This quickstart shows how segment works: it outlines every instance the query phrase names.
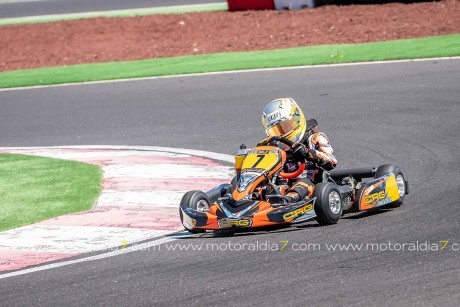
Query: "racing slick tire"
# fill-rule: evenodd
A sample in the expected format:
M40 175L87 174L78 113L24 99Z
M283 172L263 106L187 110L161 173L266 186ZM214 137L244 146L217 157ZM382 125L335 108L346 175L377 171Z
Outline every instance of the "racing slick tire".
M392 164L389 164L385 165L379 166L375 174L375 178L378 178L383 176L388 173L394 173L397 182L400 198L396 201L388 205L388 206L393 207L398 207L403 203L405 195L408 194L408 184L401 170L397 165Z
M339 188L336 184L329 182L323 182L316 185L314 191L312 198L316 198L314 208L317 215L316 219L320 225L328 225L335 224L340 218L342 214L342 201L340 192Z
M208 196L202 191L197 190L193 190L193 191L186 192L182 198L180 204L181 208L183 206L189 207L193 209L198 211L198 207L201 206L206 205L202 202L206 202L208 207L210 207L211 203ZM203 229L192 229L184 228L187 230L192 233L203 233L207 231ZM180 210L180 214L181 222L183 218L182 214L182 210Z

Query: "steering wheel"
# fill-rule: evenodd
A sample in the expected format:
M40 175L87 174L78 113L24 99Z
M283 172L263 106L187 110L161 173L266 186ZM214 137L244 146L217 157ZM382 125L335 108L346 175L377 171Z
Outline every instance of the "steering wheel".
M275 142L280 142L286 145L287 145L291 150L295 143L291 141L284 137L274 136L273 137L269 137L265 139L258 143L258 146L269 145L267 144L272 144ZM304 170L306 165L305 162L299 162L298 168L295 172L289 173L284 172L280 172L281 177L287 179L294 179L301 175Z

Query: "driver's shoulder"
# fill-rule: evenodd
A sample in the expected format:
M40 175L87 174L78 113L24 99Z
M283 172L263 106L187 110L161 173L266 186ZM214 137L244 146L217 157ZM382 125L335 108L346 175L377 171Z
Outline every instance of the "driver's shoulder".
M314 132L308 139L308 141L314 144L330 144L330 142L327 136L324 132Z

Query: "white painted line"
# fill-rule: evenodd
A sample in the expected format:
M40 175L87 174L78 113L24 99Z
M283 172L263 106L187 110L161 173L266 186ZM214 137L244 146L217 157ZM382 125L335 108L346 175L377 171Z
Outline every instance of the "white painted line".
M414 62L440 61L449 60L456 60L460 59L459 55L454 57L428 58L418 59L396 60L383 61L363 62L350 63L332 64L311 65L303 66L297 66L273 68L238 70L202 73L184 74L161 76L146 77L109 80L105 80L85 82L69 83L50 85L44 85L24 87L8 88L0 89L0 92L34 89L52 88L73 86L90 85L104 84L126 82L130 82L151 80L177 78L194 77L217 75L222 75L244 73L264 72L290 70L296 70L318 68L349 67L348 66L374 65L385 64L403 63Z
M179 232L174 235L174 237L168 237L159 239L154 241L141 244L134 245L126 248L117 250L102 254L78 259L60 262L17 271L9 273L0 274L0 279L3 279L35 272L47 270L79 263L103 259L107 258L121 255L137 251L146 251L150 250L153 252L155 251L154 247L163 244L176 240L181 237L184 237L190 235L188 232L184 231L185 232Z

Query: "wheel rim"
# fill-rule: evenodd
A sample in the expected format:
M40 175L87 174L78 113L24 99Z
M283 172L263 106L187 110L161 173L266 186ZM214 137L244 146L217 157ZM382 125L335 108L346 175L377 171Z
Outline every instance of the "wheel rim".
M405 184L403 176L400 173L396 178L397 187L398 187L399 196L400 198L404 196L405 194Z
M197 211L200 212L205 212L209 211L209 205L207 201L203 199L201 199L201 200L197 202Z
M341 208L341 201L339 193L338 193L335 191L334 191L329 194L329 207L331 211L333 214L337 214L340 212Z

